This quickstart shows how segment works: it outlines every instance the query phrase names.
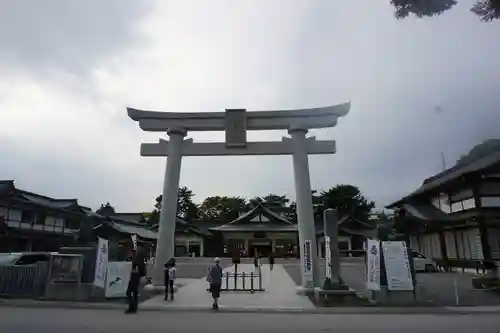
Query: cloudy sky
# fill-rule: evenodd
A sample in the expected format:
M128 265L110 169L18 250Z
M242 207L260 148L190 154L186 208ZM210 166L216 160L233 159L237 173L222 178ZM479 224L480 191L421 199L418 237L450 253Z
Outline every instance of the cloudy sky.
M312 188L325 189L337 183L355 184L380 207L418 187L423 179L441 171L441 151L449 164L482 140L499 136L500 70L499 22L483 23L468 10L472 1L462 0L457 7L438 18L395 20L389 0L292 0L184 1L142 0L43 0L1 0L0 8L0 179L15 179L18 188L59 198L78 198L80 203L94 209L108 200L120 211L151 211L154 197L161 192L165 163L164 158L140 158L140 142L156 141L162 133L145 133L126 115L126 107L182 112L213 112L231 108L262 110L319 107L352 101L351 111L336 127L311 133L321 139L336 139L338 154L310 157ZM294 195L291 156L194 158L184 158L181 183L195 191L197 202L210 195L258 196L271 193ZM251 132L251 140L277 140L287 132ZM223 140L223 133L203 133L189 136L206 141Z

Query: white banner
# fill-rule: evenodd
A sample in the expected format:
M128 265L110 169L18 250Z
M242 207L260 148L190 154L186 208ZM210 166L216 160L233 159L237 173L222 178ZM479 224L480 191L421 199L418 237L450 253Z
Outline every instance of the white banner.
M131 239L133 243L133 248L134 250L137 249L137 235L135 234L131 236Z
M366 283L368 290L380 290L380 244L378 240L366 239Z
M305 240L303 246L303 256L302 260L303 264L303 270L304 274L308 279L312 279L312 250L312 245L310 240Z
M332 278L331 263L331 255L330 240L330 236L326 236L324 237L325 253L325 271L326 269L325 276L326 278L330 279Z
M132 266L132 262L128 261L126 262L108 262L107 268L106 281L105 297L109 298L118 297L126 297L126 292L128 285L130 277Z
M106 270L108 259L108 240L102 239L103 238L98 238L97 254L96 259L94 279L93 285L101 288L105 288Z
M386 272L388 289L396 291L406 291L413 290L413 281L409 261L407 250L405 242L399 241L382 241L382 246L384 257L384 261Z

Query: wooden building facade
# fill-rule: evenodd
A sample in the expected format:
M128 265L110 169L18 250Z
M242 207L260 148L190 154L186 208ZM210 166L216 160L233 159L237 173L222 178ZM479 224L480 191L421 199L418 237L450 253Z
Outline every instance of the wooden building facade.
M445 266L452 267L475 268L479 266L488 269L494 268L500 264L500 152L495 152L471 162L457 165L443 172L425 180L420 188L394 203L386 207L395 211L395 226L398 231L407 234L411 247Z

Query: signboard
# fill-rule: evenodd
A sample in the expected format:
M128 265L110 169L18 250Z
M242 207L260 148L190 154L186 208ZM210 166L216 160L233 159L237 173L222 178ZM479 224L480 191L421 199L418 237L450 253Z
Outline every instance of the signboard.
M326 268L325 277L329 279L333 278L332 277L331 262L331 255L330 240L330 236L326 236L324 237L325 251L325 270Z
M107 266L105 297L107 298L126 297L126 292L128 285L132 268L132 264L129 260L128 262L109 262Z
M376 240L367 239L365 247L366 255L366 284L368 290L380 290L380 241Z
M226 126L225 135L226 139L225 141L227 147L245 147L247 142L246 132L247 126L247 119L246 110L242 109L230 109L226 111L225 115L226 119Z
M67 282L79 282L81 278L81 270L83 259L82 255L74 254L62 254L59 253L51 255L52 261L50 265L50 281Z
M312 278L312 250L311 241L309 240L305 240L303 246L303 256L302 260L303 264L302 265L304 276L311 278Z
M413 290L413 283L410 265L409 262L408 254L405 242L399 241L383 241L382 246L387 278L388 289L396 291L409 291Z
M101 288L105 288L106 267L108 259L108 240L103 239L98 237L97 255L95 267L94 280L93 285Z

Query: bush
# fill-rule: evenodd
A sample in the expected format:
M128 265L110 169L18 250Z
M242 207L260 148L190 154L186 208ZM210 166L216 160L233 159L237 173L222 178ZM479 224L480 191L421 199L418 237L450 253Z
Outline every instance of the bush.
M480 277L474 278L472 280L472 284L475 289L498 289L500 292L500 279L495 277L481 276Z

